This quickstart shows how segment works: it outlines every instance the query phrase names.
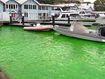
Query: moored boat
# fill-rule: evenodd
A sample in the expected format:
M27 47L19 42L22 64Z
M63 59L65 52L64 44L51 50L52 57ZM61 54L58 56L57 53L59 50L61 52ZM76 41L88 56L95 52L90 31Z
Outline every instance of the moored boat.
M61 13L59 13L59 15L57 15L58 17L55 18L55 23L61 23L62 24L63 23L67 24L68 23L68 15L70 19L70 23L73 23L74 21L78 21L81 22L83 25L90 25L90 26L96 22L96 19L94 15L90 13L80 12L80 13L61 12ZM83 15L82 13L84 13ZM81 14L80 14L81 13Z
M30 30L41 31L48 31L54 27L51 25L43 25L37 24L35 25L26 26L22 29L26 30Z
M57 32L63 35L64 35L77 38L88 40L101 42L105 42L105 27L101 27L97 30L90 30L84 26L83 26L79 23L76 22L75 24L71 25L71 27L59 26L55 26L53 29Z

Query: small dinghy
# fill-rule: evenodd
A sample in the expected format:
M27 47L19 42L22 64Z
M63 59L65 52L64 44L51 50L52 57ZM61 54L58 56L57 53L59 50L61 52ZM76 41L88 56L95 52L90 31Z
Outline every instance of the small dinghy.
M40 25L39 23L35 25L26 26L22 29L26 30L30 30L41 31L48 31L54 27L51 25Z
M56 26L58 25L54 26L53 30L54 30L59 33L63 35L70 36L70 37L74 37L87 40L96 41L101 42L105 42L105 27L101 27L97 30L90 30L84 26L79 23L80 22L75 22L73 25L72 23L70 27L60 26Z

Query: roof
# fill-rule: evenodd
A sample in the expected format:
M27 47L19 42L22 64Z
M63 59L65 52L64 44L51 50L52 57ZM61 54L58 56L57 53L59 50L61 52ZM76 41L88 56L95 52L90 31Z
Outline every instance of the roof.
M42 4L37 1L38 0L32 0L40 6L53 6L55 5L47 4ZM28 0L26 0L21 4L23 4Z
M57 5L46 4L42 4L37 1L38 0L33 0L34 2L41 6L55 6ZM28 0L14 0L19 4L23 4ZM6 3L10 0L0 0L1 2Z
M13 1L16 2L17 4L21 4L15 0ZM11 0L9 0L5 3L7 3Z
M6 4L4 2L0 0L1 3Z

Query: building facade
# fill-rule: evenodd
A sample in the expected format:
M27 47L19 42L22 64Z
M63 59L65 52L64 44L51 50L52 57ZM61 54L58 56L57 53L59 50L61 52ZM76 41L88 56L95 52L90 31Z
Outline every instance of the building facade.
M28 0L24 2L21 6L21 9L23 15L24 13L25 20L37 20L38 18L38 3L34 0Z
M5 10L5 3L4 3L0 0L0 12L4 12Z
M10 0L6 2L5 5L5 11L10 13L12 17L13 20L17 20L20 15L21 11L21 6L17 1L13 0Z
M50 12L54 9L52 5L46 4L41 4L36 0L29 0L25 1L21 6L21 10L23 14L24 12L25 20L46 20L50 18L48 17L50 17L52 12Z
M0 3L0 12L5 11L6 12L10 12L8 13L12 16L12 20L17 21L21 19L23 15L26 21L27 20L49 20L51 17L52 13L56 13L58 12L54 10L58 7L60 7L56 5L44 4L39 3L37 0L27 0L24 2L23 3L19 2L17 1L19 0L9 0L5 3L4 4L1 0Z

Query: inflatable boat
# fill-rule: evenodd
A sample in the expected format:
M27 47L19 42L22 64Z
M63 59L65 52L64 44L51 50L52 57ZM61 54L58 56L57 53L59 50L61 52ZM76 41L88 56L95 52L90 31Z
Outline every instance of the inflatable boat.
M26 30L30 30L41 31L48 31L54 27L51 25L44 25L36 24L38 25L34 25L26 26L22 29Z

